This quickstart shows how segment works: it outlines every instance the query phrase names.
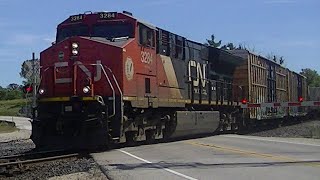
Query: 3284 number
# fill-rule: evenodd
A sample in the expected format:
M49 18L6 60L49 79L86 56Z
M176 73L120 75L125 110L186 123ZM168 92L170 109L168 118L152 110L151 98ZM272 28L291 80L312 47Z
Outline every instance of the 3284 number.
M75 15L70 17L70 21L73 22L83 20L83 15Z
M116 18L116 13L114 12L111 12L107 13L100 13L99 15L100 19L111 19Z

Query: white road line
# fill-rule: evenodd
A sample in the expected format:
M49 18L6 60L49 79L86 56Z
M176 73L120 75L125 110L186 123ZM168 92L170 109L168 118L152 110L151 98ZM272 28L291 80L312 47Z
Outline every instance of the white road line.
M262 138L257 138L245 136L228 135L223 135L222 137L229 137L243 139L248 139L252 140L265 141L271 142L286 143L291 144L302 145L313 146L320 147L320 145L315 144L303 143L295 142L291 142L279 140L274 140Z
M159 165L153 163L149 161L134 155L130 153L123 150L116 150L119 151L127 155L139 160L149 164L151 164L164 170L171 173L184 178L190 180L198 180L198 179L191 177L175 171L167 168L165 168Z

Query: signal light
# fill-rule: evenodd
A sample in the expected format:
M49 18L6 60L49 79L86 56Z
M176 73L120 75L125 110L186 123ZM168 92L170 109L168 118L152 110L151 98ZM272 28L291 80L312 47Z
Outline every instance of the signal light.
M242 101L242 104L247 104L248 103L247 99L242 99L241 103Z
M304 98L303 100L303 97L300 97L298 98L299 102L303 102Z
M23 92L26 93L31 93L33 90L32 84L28 84L24 86L23 87Z

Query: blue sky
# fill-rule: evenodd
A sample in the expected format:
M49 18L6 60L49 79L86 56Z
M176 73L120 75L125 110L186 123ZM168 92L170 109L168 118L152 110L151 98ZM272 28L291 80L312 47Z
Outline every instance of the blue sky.
M48 47L54 39L57 24L73 14L78 14L87 11L119 11L126 10L131 12L137 17L158 26L196 41L203 42L213 33L225 43L229 42L245 44L261 55L272 53L283 56L286 61L285 66L298 72L303 68L312 68L320 72L320 0L230 0L226 1L210 0L66 0L26 0L0 0L0 86L6 86L10 83L16 83L21 84L22 80L19 76L22 62L31 58L31 53L35 52L38 58L41 51Z

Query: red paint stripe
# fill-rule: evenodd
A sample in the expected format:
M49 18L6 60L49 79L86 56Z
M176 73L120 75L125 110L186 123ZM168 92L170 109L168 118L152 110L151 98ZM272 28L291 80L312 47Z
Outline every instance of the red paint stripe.
M248 104L248 108L250 108L261 107L261 104Z
M316 106L320 106L320 102L314 102L315 107Z
M288 103L288 106L301 106L301 103Z
M281 103L274 103L274 107L280 107L281 105Z

